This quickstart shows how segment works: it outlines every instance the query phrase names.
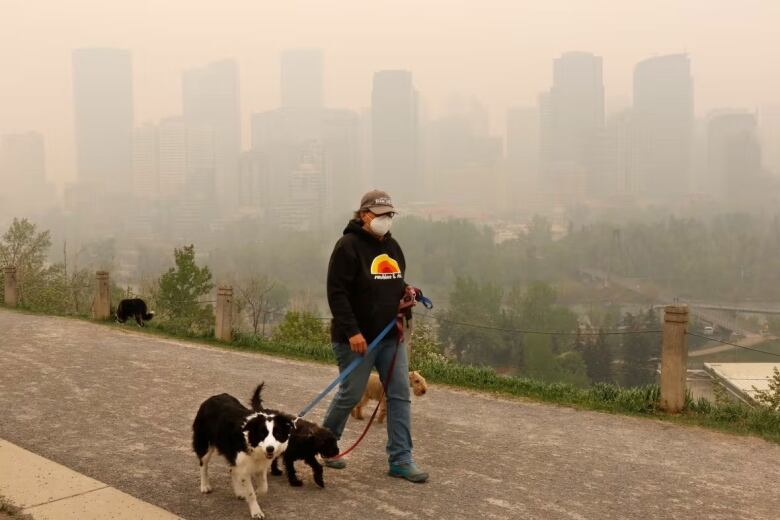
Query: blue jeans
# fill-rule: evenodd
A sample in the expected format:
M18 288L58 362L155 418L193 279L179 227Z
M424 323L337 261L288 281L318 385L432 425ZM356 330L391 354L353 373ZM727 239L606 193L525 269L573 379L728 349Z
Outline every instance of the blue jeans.
M406 344L401 342L398 346L398 352L393 372L387 392L387 431L388 439L386 449L390 464L404 464L412 462L412 451L408 357ZM340 439L351 411L358 403L363 395L372 367L376 367L382 382L385 382L395 348L396 338L384 340L377 347L341 384L326 413L323 426L329 429ZM355 358L360 357L351 350L349 344L334 342L333 346L340 372Z

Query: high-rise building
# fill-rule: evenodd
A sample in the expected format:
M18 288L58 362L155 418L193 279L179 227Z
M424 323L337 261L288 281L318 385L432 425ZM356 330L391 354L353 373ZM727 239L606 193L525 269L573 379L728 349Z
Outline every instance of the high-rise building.
M501 139L490 135L488 110L475 97L454 96L448 104L448 112L426 125L426 178L431 180L432 188L426 197L432 202L449 205L457 204L472 209L494 210L501 208L508 190L504 183L500 166L503 156L503 143Z
M161 198L165 200L175 199L182 195L186 184L187 160L187 126L181 117L173 117L162 120L159 124L157 132L157 145L158 163L157 167L159 182L159 190Z
M776 177L780 177L780 106L764 107L759 113L759 128L763 152L763 163L771 175Z
M143 126L135 129L133 133L133 151L132 160L133 182L133 192L136 197L146 200L156 200L160 194L158 163L158 126L151 124L146 124Z
M45 149L43 136L35 131L22 134L13 134L3 135L0 139L0 184L3 188L0 192L0 218L14 216L28 216L48 209L54 202L54 190L52 185L46 182L45 167Z
M762 172L761 161L761 147L758 137L756 115L745 111L737 111L729 110L712 113L708 122L708 192L724 197L742 194L755 193Z
M540 153L540 115L538 107L515 107L508 110L507 115L506 154L509 185L516 195L536 190L539 175Z
M91 191L107 190L121 192L130 186L132 154L133 110L132 69L130 53L125 50L106 48L84 48L74 50L72 57L78 182L89 185Z
M229 213L237 207L239 199L239 160L241 149L241 129L239 99L239 75L238 64L233 60L222 60L200 67L186 70L183 75L183 121L191 128L212 127L214 144L213 150L215 163L214 184L217 201L222 211Z
M281 108L304 109L313 109L317 110L323 108L323 61L321 49L290 49L283 52L281 56L281 71L280 78Z
M321 111L289 109L278 109L252 115L252 151L255 157L263 157L266 168L267 179L265 184L268 191L267 199L271 205L284 203L289 199L290 176L299 163L301 155L308 146L321 140Z
M323 166L329 188L330 199L329 204L337 215L348 217L351 210L356 209L361 196L368 188L361 172L360 130L358 113L348 110L334 110L324 110L322 125L322 142Z
M542 165L544 182L553 189L565 188L575 178L582 180L591 194L603 193L603 181L604 92L601 57L586 52L569 52L553 61L553 84L549 92L540 99L540 110L542 117Z
M607 119L605 127L604 166L603 174L605 195L611 195L631 193L635 192L635 180L632 175L631 136L631 109L625 109L610 115Z
M418 95L413 85L411 72L402 70L387 70L374 73L372 96L372 148L373 186L388 191L398 204L403 205L417 200L424 185L419 174Z
M694 124L693 80L691 74L689 57L683 53L650 58L637 64L634 71L632 130L632 153L634 174L639 192L653 197L685 194L691 190L690 171Z

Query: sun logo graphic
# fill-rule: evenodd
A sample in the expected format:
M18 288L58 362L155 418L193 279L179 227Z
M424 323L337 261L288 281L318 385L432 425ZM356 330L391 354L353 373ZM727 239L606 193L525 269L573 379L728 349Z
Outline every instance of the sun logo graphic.
M401 270L396 260L395 260L386 254L378 255L372 262L371 267L371 273L375 279L392 279L401 278L402 276Z

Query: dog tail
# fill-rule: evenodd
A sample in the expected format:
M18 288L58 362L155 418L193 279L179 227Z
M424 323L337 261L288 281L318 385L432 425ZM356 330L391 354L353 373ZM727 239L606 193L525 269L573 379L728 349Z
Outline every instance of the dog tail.
M155 315L155 312L153 311L149 311L143 315L143 319L146 321L148 321L152 319Z
M260 412L264 410L262 403L261 394L265 382L261 382L256 388L251 398L251 407L253 411Z

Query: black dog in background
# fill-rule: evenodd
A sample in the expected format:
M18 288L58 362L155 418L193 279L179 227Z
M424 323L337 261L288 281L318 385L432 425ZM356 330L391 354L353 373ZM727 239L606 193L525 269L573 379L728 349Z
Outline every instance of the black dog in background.
M323 468L316 458L316 454L329 459L339 454L339 449L335 435L329 430L298 417L294 421L295 428L289 440L287 448L282 456L290 485L295 487L302 486L303 482L297 477L294 465L295 460L304 460L312 469L315 483L320 487L324 487ZM261 393L263 385L259 385L251 398L251 408L256 412L261 412L265 410L262 404ZM278 467L277 458L272 462L271 473L278 476L282 474Z
M139 326L144 327L144 322L149 321L153 318L155 313L152 311L148 311L146 303L141 298L134 298L132 299L124 299L120 301L116 311L116 321L120 323L125 323L129 318L134 317Z

